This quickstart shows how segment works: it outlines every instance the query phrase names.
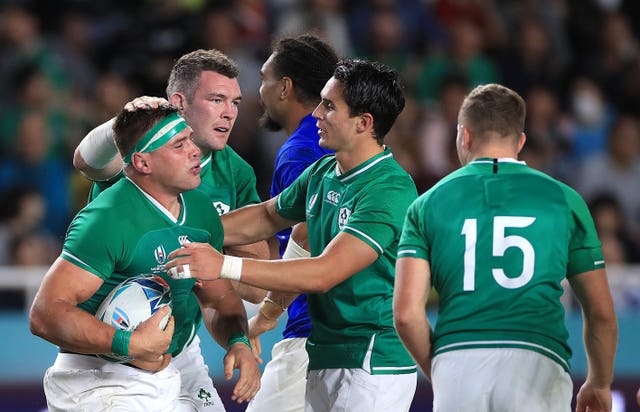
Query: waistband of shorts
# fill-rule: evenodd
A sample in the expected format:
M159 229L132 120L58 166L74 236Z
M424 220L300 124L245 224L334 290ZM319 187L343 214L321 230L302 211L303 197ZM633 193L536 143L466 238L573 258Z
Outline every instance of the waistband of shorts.
M99 369L108 363L108 361L101 359L94 355L88 354L80 354L61 350L58 354L52 367L63 369Z
M83 369L88 368L99 368L108 364L118 364L143 371L145 370L127 362L121 363L108 361L100 358L94 354L82 354L74 352L61 348L60 347L56 363L60 358L64 359L62 362L63 366L58 365L54 362L54 366L65 368L69 368L71 363L73 368L79 368ZM78 366L78 364L83 364L85 363L90 366ZM71 355L69 356L60 356L62 355Z

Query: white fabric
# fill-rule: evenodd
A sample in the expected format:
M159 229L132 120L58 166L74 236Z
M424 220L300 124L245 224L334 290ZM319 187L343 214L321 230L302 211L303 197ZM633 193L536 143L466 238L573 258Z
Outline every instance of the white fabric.
M83 138L78 147L79 152L87 165L95 169L103 169L118 153L114 138L113 125L115 122L115 117L98 126L92 130Z
M432 364L432 383L434 395L434 412L472 411L477 412L506 412L510 411L529 412L569 412L572 398L573 386L570 376L560 365L549 358L534 351L515 348L483 349L457 350L443 353L434 357Z
M390 374L372 375L362 369L326 369L309 371L307 380L305 406L305 412L327 412L331 411L366 412L386 412L391 411L398 412L409 411L415 393L417 382L417 373L403 374Z
M106 361L93 356L64 353L59 353L53 366L46 371L44 379L44 389L50 412L63 411L124 411L185 412L190 411L225 412L224 406L214 387L200 352L198 336L193 342L162 371L155 373L148 372L125 365ZM206 393L200 393L202 388Z
M191 343L177 356L171 361L180 371L182 382L178 405L174 410L177 412L204 411L209 412L225 412L224 406L209 374L209 370L201 353L199 337L196 335Z
M240 281L241 277L243 259L239 257L225 255L223 261L221 269L220 278L225 279L236 281Z
M305 258L310 257L310 252L305 249L296 242L290 237L285 250L282 256L283 259L300 258Z
M306 378L308 363L308 357L305 347L307 338L289 338L276 343L272 350L272 359L265 366L261 379L261 387L256 396L248 405L246 412L300 412L304 411Z

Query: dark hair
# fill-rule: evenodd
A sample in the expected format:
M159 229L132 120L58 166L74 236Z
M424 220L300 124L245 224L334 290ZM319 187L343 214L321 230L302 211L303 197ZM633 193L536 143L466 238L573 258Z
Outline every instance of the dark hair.
M373 117L374 122L373 129L377 142L382 144L384 137L392 127L397 117L402 111L405 105L405 101L397 73L381 63L355 59L343 59L338 62L333 77L341 83L343 96L349 108L351 117L366 113L370 113Z
M117 116L113 126L114 134L114 139L120 153L124 157L132 151L142 136L156 124L160 120L178 111L176 107L169 105L165 105L158 108L146 108L130 111L123 109Z
M292 80L297 98L304 103L316 103L320 101L320 93L323 87L333 74L338 58L334 50L329 45L313 35L302 35L297 37L286 37L279 40L273 46L274 59L273 66L275 74L279 77L288 77Z
M194 95L199 83L202 71L210 71L218 73L232 79L237 77L239 73L239 69L236 63L223 53L215 49L207 50L200 49L195 51L188 53L179 58L174 65L170 74L166 90L167 96L170 97L173 93L180 92L184 93L188 101L192 101Z
M478 135L488 132L494 132L503 137L519 137L524 130L526 111L526 105L522 97L513 90L498 84L489 84L475 87L467 96L462 103L459 116L459 122Z

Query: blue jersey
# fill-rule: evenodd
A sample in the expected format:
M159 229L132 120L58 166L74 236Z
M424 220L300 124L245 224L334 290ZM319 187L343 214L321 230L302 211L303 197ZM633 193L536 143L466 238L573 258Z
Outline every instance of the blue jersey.
M321 148L318 144L319 138L315 120L310 114L303 118L300 124L283 145L275 158L274 171L270 193L273 198L286 188L310 165L323 156L332 152ZM309 336L311 326L308 312L306 295L302 294L292 302L288 309L288 320L283 334L283 338L305 337ZM280 257L284 252L292 229L287 229L278 233L277 237L280 243Z

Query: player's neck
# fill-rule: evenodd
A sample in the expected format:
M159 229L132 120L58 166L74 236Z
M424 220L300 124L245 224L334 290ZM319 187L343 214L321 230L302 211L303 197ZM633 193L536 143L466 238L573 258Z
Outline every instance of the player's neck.
M169 190L165 186L160 186L155 182L149 179L137 179L131 179L146 195L152 198L169 212L173 216L177 219L180 215L181 209L181 204L179 200L179 193Z
M300 125L302 119L311 113L315 107L311 107L298 104L292 104L287 109L287 115L283 123L283 128L287 136L291 136Z
M379 145L373 138L372 140L360 145L356 145L344 150L336 150L336 159L341 172L344 173L356 167L384 151L384 147Z

